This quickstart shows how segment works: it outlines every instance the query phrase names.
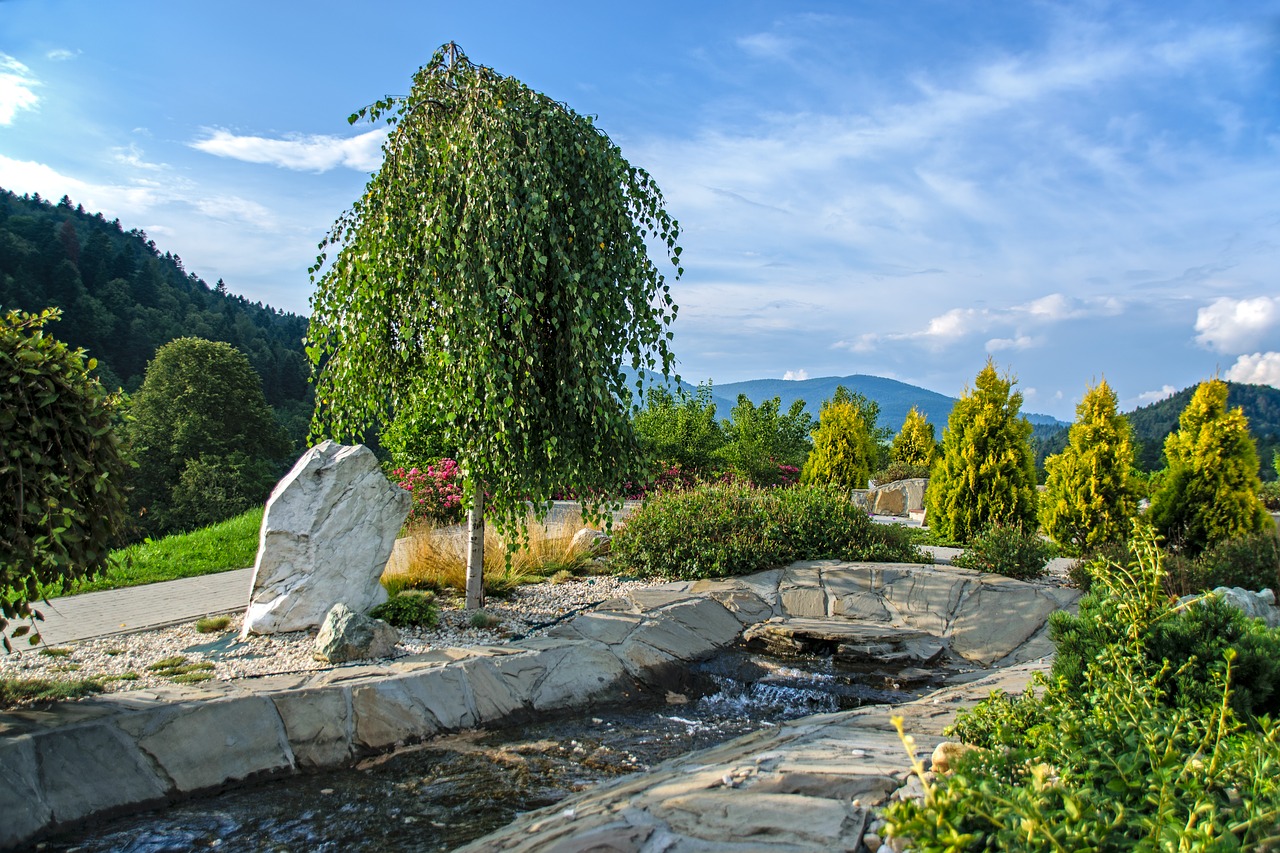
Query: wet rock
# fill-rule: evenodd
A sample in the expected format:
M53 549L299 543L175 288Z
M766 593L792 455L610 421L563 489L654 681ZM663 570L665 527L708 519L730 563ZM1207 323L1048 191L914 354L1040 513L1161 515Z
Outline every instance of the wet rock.
M334 663L393 657L400 637L399 632L389 624L356 612L343 603L337 603L328 611L315 641L313 656L318 660Z
M316 628L334 603L344 602L357 612L366 612L387 598L379 580L412 502L408 492L386 480L373 453L363 446L343 446L327 440L306 452L276 487L266 505L250 597L241 636Z

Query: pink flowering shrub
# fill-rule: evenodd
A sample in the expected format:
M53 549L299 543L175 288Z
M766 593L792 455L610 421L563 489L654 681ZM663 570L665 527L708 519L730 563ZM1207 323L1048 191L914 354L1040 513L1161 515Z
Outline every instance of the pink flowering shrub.
M410 522L434 521L448 523L459 523L463 518L461 478L456 460L443 458L423 470L416 467L408 469L399 466L392 471L392 478L412 495L413 502L409 517Z

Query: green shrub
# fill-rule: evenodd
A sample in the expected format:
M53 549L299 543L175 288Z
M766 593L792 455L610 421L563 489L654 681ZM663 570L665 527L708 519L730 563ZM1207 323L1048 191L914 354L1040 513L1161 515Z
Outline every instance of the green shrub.
M909 411L904 421L902 428L892 441L890 456L892 463L925 470L925 474L912 476L928 476L927 471L938 456L938 447L935 437L934 426L927 421L927 417L914 406ZM894 480L881 480L877 477L878 482L891 482ZM895 479L906 479L901 476Z
M395 627L432 627L438 622L438 616L434 595L428 591L413 589L404 589L373 609L370 614L373 618L380 619Z
M819 559L864 560L890 562L928 562L911 543L909 532L894 525L877 525L840 490L828 487L806 486L783 490L758 490L742 486L707 486L686 492L661 494L649 500L614 536L611 553L614 564L624 571L640 575L690 579L741 575L800 560Z
M836 388L834 397L822 404L817 427L811 433L813 447L803 467L801 479L803 483L836 485L846 490L867 488L871 472L879 463L880 440L889 432L876 426L880 408L877 403L840 385Z
M887 466L873 473L871 477L876 483L881 485L907 479L916 479L920 478L927 479L929 475L929 466L895 461Z
M1270 589L1280 594L1280 539L1271 531L1219 542L1197 557L1197 562L1201 565L1204 579L1202 588L1212 589L1220 586L1241 587L1254 591Z
M1268 511L1273 512L1280 512L1280 480L1274 480L1262 483L1259 489L1258 496Z
M1045 575L1047 563L1054 553L1052 545L1039 537L1034 531L1029 532L1019 525L994 524L990 526L972 540L968 548L952 560L954 565L989 573L995 573L1021 580L1032 580Z

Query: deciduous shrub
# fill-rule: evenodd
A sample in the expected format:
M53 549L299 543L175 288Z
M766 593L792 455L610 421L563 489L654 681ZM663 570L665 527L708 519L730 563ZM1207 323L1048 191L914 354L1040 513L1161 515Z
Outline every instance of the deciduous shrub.
M1271 531L1221 542L1205 551L1195 560L1202 567L1203 579L1201 589L1211 589L1221 586L1245 588L1252 591L1271 589L1280 595L1280 539Z
M42 585L64 589L69 582L101 573L107 566L111 545L125 518L124 463L113 426L116 401L90 376L96 363L44 333L43 326L60 315L51 309L38 315L10 312L0 316L0 476L0 618L0 635L7 650L11 643L5 631L11 619L32 617L31 603L40 598ZM14 629L14 637L28 632L28 625Z
M728 420L721 422L726 442L717 453L719 460L737 475L758 486L782 485L786 469L802 470L811 448L810 431L814 423L802 400L795 400L786 412L782 412L780 398L775 397L756 406L746 396L740 394Z
M652 497L613 537L612 560L621 570L641 575L688 579L740 575L805 559L872 560L890 562L915 562L928 561L910 542L908 531L891 525L876 525L837 488L805 486L784 490L757 490L742 486L713 486Z
M927 479L930 473L928 466L918 465L895 461L878 471L874 472L871 477L877 484L881 485L902 480L923 478Z
M989 573L995 573L1021 580L1032 580L1045 575L1048 561L1054 555L1054 548L1038 536L1034 530L1028 531L1020 525L1005 525L997 524L989 527L972 539L968 547L951 561L954 565Z
M392 478L412 495L412 505L408 519L410 523L437 522L451 524L460 522L464 514L462 505L463 491L461 479L456 460L443 458L423 469L397 467L391 473Z
M716 416L712 387L709 382L698 386L695 393L674 395L662 386L652 388L647 395L645 408L633 417L633 428L642 449L662 470L674 467L700 477L711 476L717 466L717 453L725 442L724 432Z

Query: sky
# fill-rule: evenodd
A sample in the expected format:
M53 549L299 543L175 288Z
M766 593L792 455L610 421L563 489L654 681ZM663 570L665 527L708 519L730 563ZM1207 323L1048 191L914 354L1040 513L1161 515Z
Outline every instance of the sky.
M1280 387L1280 0L1264 2L776 2L326 2L193 3L72 0L0 0L0 188L71 200L146 233L203 279L278 308L308 313L316 245L381 164L381 127L346 123L350 113L387 95L406 95L412 75L442 43L456 41L469 57L594 117L630 162L652 173L682 229L684 275L671 291L681 308L673 329L678 372L689 382L876 374L958 396L990 358L1018 381L1027 409L1069 419L1087 387L1105 378L1128 410L1213 376Z

